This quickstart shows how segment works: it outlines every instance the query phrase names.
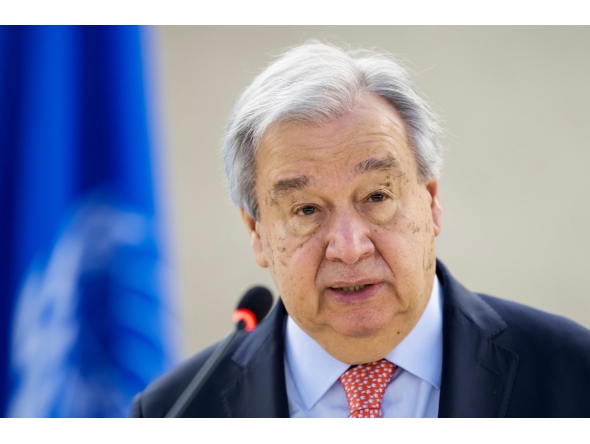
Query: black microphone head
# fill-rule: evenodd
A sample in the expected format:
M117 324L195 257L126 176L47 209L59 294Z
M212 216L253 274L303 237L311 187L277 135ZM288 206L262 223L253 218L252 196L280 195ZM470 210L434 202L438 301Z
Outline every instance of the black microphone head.
M248 290L241 299L236 309L246 309L252 312L256 318L256 323L260 322L267 315L271 308L273 303L273 297L270 291L266 287L260 286L255 286Z

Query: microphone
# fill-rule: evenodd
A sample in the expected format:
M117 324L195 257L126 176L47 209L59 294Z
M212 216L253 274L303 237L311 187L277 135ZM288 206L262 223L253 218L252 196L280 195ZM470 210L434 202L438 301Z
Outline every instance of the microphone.
M241 299L237 307L232 316L232 320L237 323L237 330L244 329L250 331L254 330L259 322L266 316L272 307L273 299L271 292L266 288L262 286L255 286L247 291Z
M245 329L248 332L254 330L258 324L268 313L272 307L273 299L271 292L266 288L262 286L256 286L248 290L241 299L237 307L232 316L232 320L236 323L236 328L223 342L219 344L176 401L165 416L166 418L175 417L180 417L211 375L220 362L225 356L231 345L240 331Z

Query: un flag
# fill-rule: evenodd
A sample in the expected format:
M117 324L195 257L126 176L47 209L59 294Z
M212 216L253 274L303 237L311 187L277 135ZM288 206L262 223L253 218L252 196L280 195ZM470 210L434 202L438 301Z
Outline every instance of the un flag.
M173 365L177 357L174 311L168 288L168 270L158 189L157 158L150 125L152 118L146 76L146 30L136 27L0 27L0 296L0 412L5 416L46 417L102 417L127 416L132 396Z

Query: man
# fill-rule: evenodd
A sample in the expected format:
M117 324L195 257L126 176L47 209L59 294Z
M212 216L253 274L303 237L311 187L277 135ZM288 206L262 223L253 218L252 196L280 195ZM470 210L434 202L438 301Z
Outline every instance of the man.
M437 182L442 163L438 122L426 103L415 93L406 71L389 56L370 51L347 51L328 45L313 43L291 49L258 76L238 101L227 130L224 148L226 171L232 199L241 210L257 264L269 269L282 297L269 317L253 333L242 333L223 362L185 412L185 416L240 417L309 417L590 416L590 332L573 322L507 301L468 292L435 257L435 238L441 231L441 208ZM211 347L156 382L133 400L132 416L164 416L213 351Z

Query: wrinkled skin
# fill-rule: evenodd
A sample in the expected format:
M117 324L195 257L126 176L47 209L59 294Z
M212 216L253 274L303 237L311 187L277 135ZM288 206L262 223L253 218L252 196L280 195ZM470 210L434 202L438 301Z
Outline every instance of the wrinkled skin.
M336 359L352 365L381 359L406 337L422 315L431 294L435 270L435 238L441 230L441 211L436 180L425 182L419 179L416 161L408 141L405 124L395 109L383 99L369 94L359 96L351 113L322 126L298 123L279 123L267 131L256 154L256 194L259 205L258 220L252 219L242 208L242 216L249 232L255 259L260 266L269 268L288 313L298 325ZM342 287L367 285L358 291L345 291Z

